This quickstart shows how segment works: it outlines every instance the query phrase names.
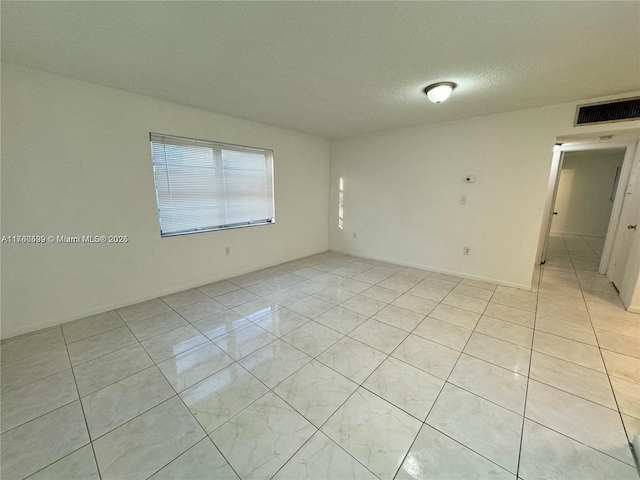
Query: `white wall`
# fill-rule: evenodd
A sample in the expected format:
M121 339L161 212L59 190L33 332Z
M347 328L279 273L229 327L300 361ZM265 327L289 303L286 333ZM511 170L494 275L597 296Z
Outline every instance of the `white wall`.
M332 145L330 221L329 233L331 249L472 277L530 289L551 163L553 146L557 136L608 130L608 125L572 128L576 103L506 113L435 125L358 136L335 141ZM338 214L341 178L343 185L343 229L339 228ZM464 184L465 175L476 175L476 183ZM618 128L625 125L638 127L638 121L613 124ZM467 195L467 205L460 205L460 195ZM470 256L462 255L465 245L471 248Z
M2 235L128 235L130 240L127 245L78 245L72 244L2 245L2 317L1 336L5 338L125 305L326 250L328 246L327 217L330 145L329 140L190 108L155 99L11 65L2 64ZM148 137L150 131L274 149L276 225L205 233L160 239ZM224 257L224 246L232 247L232 255Z
M614 149L578 152L566 152L564 156L555 206L555 211L559 212L554 216L551 229L553 234L565 234L598 236L605 237L613 205L611 195L617 168L621 167L624 159L624 150Z

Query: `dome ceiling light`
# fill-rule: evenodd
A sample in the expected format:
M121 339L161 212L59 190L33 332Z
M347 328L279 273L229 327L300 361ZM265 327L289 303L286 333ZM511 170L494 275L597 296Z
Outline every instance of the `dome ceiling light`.
M452 82L439 82L428 86L423 90L431 102L438 104L445 101L450 95L452 91L456 88L456 84Z

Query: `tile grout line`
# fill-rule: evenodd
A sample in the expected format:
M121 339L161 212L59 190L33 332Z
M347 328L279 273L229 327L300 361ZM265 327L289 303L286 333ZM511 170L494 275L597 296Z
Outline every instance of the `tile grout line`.
M591 312L584 296L584 290L582 289L582 285L580 282L580 289L583 296L583 300L587 309L587 313L591 327L595 337L599 354L602 361L610 388L616 405L617 411L627 442L629 448L637 471L640 471L640 460L638 457L639 452L635 452L632 442L629 440L629 436L627 432L627 427L623 421L617 394L615 390L602 352L602 348L600 345L600 341L593 325L593 322L591 318ZM570 257L573 265L573 260L570 253Z
M273 340L273 341L262 347L261 347L255 351L248 354L244 357L241 358L237 360L234 359L234 363L238 364L238 366L244 370L250 375L256 379L259 382L265 386L268 390L267 392L259 397L239 411L231 417L217 427L216 426L216 430L240 414L256 402L261 398L262 398L269 393L273 393L275 395L284 402L291 408L292 408L294 412L301 416L313 426L316 428L316 432L314 432L314 434L305 442L300 447L278 470L274 475L283 468L304 445L306 445L311 438L320 431L320 428L315 426L315 424L308 419L294 407L287 402L286 400L281 397L275 392L275 388L287 379L296 374L300 369L297 370L290 375L288 376L272 388L271 388L266 385L258 378L254 375L241 364L238 361L251 355L257 351L275 342L277 340ZM334 342L334 343L321 352L315 357L310 357L311 359L300 368L302 368L311 362L311 361L316 360L316 357L323 353L323 352L327 350L337 342ZM211 440L214 445L225 459L229 465L234 471L237 474L233 468L230 463L224 455L215 444L212 439ZM348 452L345 450L339 445L337 446L342 449L346 453L359 463L361 463L359 461ZM307 354L306 353L299 349L294 345L290 344L284 340L283 341L292 347L295 348L303 353ZM201 426L205 432L205 433L209 439L210 437L210 433L207 433L206 429L201 425ZM308 321L304 323L306 324L305 325L310 321L314 321L316 324L315 320L307 317L304 318L308 318ZM301 326L297 327L289 332L286 333L290 333L295 330L302 327L304 325L299 325ZM276 337L281 340L285 335L281 336L283 337ZM206 380L206 378L210 378L210 376L209 376L202 380L201 381L201 382L205 380ZM342 339L343 338L344 338L348 335L343 335ZM341 375L343 375L338 372L336 372L337 374ZM260 317L258 320L263 318L264 317ZM193 385L193 386L197 385L197 383ZM338 305L335 306L331 308L334 308ZM331 368L329 367L325 365L326 367ZM366 468L364 465L362 466ZM357 328L356 326L354 329ZM322 365L322 362L318 362L321 363ZM340 407L339 405L338 410ZM178 396L180 396L179 393ZM298 312L293 312L296 313ZM327 328L329 327L324 327ZM229 367L224 367L227 368Z
M92 449L93 457L95 462L96 470L100 479L102 478L95 450L90 433L88 423L84 409L84 407L78 386L76 376L72 366L71 371L73 376L76 389L78 396L78 400L85 425L86 431L87 436ZM68 351L68 347L66 343L66 338L64 335L64 331L62 331L63 339L65 342L65 346L67 349L67 353L69 356L69 362L71 366L71 359Z
M578 279L579 289L582 295L582 299L586 307L586 312L597 344L595 347L597 348L605 370L604 374L606 375L615 403L616 401L617 412L623 428L623 432L628 442L628 436L626 433L626 427L621 417L622 413L619 409L617 398L611 382L611 376L608 372L608 370L602 354L602 349L599 344L599 341L595 332L591 318L591 314L586 302L582 285ZM607 453L583 443L548 426L540 424L539 422L536 422L544 427L554 431L565 437L582 444L596 451L606 455L626 465L629 465L627 463L615 457L612 457ZM565 242L565 248L567 251L574 273L578 272L576 271L571 254L566 246L566 241L563 236L563 242ZM599 405L598 403L575 394L571 392L565 392L576 397L581 398L586 401ZM634 454L635 452L630 447L632 456L636 465L636 469L638 470L638 462L637 458ZM602 406L611 410L616 411L615 409L611 409L610 407ZM557 387L552 387L561 391L565 391Z
M529 353L529 363L526 376L527 382L525 392L522 415L520 438L516 471L516 478L519 478L523 451L524 432L525 420L527 419L526 415L529 387L531 380L531 367L533 359L533 351L534 346L537 316L538 315L537 310L539 299L540 287L542 280L542 268L539 264L534 267L534 277L537 268L538 274L536 293L536 307L534 313L533 335L531 342L531 347Z
M176 397L180 398L176 391L176 394L162 401L150 408L145 410L132 418L105 433L99 437L93 439L89 432L86 416L83 408L83 414L87 427L87 431L94 455L94 458L96 462L96 467L98 471L100 478L102 478L102 473L100 469L97 461L97 457L95 453L94 442L119 428L123 426L146 413L156 407ZM155 367L163 376L169 385L173 388L164 375L164 373L158 368L156 363L150 357L135 334L133 333L124 319L120 318L125 322L125 325L128 329L135 339L137 343L151 360L153 364L147 368L139 371L135 373L117 381L110 384L87 395L87 396L93 393L95 393L109 386L113 385L133 376L145 370ZM189 413L194 419L198 425L202 428L197 420L193 417L193 413L184 404L181 398L180 400L185 407ZM116 313L120 316L120 314L116 309ZM206 431L203 430L206 438ZM163 469L168 463L162 467ZM172 461L176 459L172 459Z
M313 435L310 436L293 454L285 462L274 474L271 478L272 478L289 463L298 452L319 432L324 435L332 442L336 445L343 451L361 465L368 471L372 473L375 477L380 478L363 464L355 457L332 439L321 430L324 425L355 393L359 388L366 388L362 386L368 377L362 382L362 384L358 384L344 375L331 367L325 364L321 361L316 358L329 349L334 345L345 338L352 332L367 321L373 317L369 317L361 324L356 326L347 334L343 334L340 332L336 332L342 335L342 338L333 343L319 353L315 357L311 357L311 360L304 365L304 366L292 373L277 384L272 388L268 387L269 391L261 396L243 409L228 419L216 428L217 429L219 428L248 408L256 402L261 398L262 398L270 392L275 395L284 402L291 408L299 415L301 416L314 427L317 428ZM318 427L312 422L307 418L285 399L280 396L275 390L276 387L299 372L301 368L303 368L314 360L333 371L337 374L349 380L357 385L357 386L351 394L347 396L347 398L339 405L337 407L329 417ZM314 320L318 318L321 314L313 318L305 317L310 321L312 321L320 325L325 326ZM288 344L297 349L303 353L307 353L299 349L294 345L290 344L286 341L284 342ZM342 304L338 304L333 306L330 310L331 310L337 307ZM303 326L302 325L287 333L287 334L292 332ZM386 400L376 394L372 392L372 393L380 398L386 402ZM362 344L370 348L374 348L364 343ZM362 343L355 339L349 337L351 340L358 341L358 343ZM389 354L383 361L380 365L391 355ZM400 408L396 406L392 404L395 408ZM353 313L359 314L357 311ZM326 326L324 328L331 328ZM358 293L354 295L359 295ZM246 355L248 356L252 354ZM405 411L401 409L403 412ZM308 322L304 323L307 324ZM336 330L331 329L334 331ZM265 347L260 347L263 348Z
M333 343L319 353L314 357L312 357L312 360L306 364L304 365L306 366L314 360L316 361L325 367L328 368L333 371L337 374L343 377L357 385L357 386L351 394L346 397L344 401L337 406L337 407L329 417L318 427L312 422L308 419L292 405L285 399L283 398L275 392L275 388L279 385L299 372L300 369L290 375L284 379L271 389L271 391L291 407L297 413L307 420L310 424L316 427L316 432L291 456L276 472L271 478L274 476L287 465L300 450L319 432L326 437L354 460L361 465L368 471L373 475L378 478L380 477L373 472L349 452L345 449L339 444L332 439L321 430L322 428L328 421L355 393L359 388L366 388L361 385L367 380L365 379L362 383L362 384L358 384L352 380L345 376L340 372L339 372L328 365L317 359L320 355L330 349L334 345L348 337L348 338L364 345L370 348L374 348L376 350L375 348L370 346L350 337L349 338L349 333L353 332L354 331L373 317L369 316L365 321L358 325L357 325L351 330L346 334L342 334L342 333L332 329L334 331L343 335L342 338ZM320 322L315 322L315 319L309 319L309 320L319 324L320 325L325 326L325 328L331 328L319 323ZM333 308L327 311L330 311L339 306L346 301L346 300L339 304L332 307ZM386 359L391 355L388 355L383 361L380 365L386 361ZM358 312L354 312L353 310L347 309L357 314L362 315ZM297 330L295 329L300 328L303 326L300 326L293 330ZM291 345L295 348L298 348L294 346L296 345ZM317 318L321 315L319 315L314 318ZM354 294L354 296L356 295L360 295L358 294ZM344 308L346 307L341 307ZM377 366L376 369L378 368Z
M377 394L375 392L371 392L368 388L364 387L364 384L368 379L387 359L391 357L392 353L397 349L397 346L393 349L391 353L387 354L371 346L351 337L349 337L349 333L351 333L369 320L373 318L373 316L369 316L365 321L360 324L356 326L346 334L343 335L342 339L338 340L321 352L315 357L311 360L316 360L322 365L330 369L335 372L339 375L349 380L357 385L353 392L347 396L343 402L338 405L331 415L318 427L314 435L320 432L345 452L352 458L370 472L376 477L378 478L380 477L373 472L343 447L322 431L322 427L331 419L336 412L342 408L353 395L357 392L360 387L366 390L383 401L389 404L407 414L411 416L422 423L423 422L391 402L381 397ZM329 349L334 345L340 341L347 337L352 340L362 344L369 348L371 348L387 355L383 361L359 384L350 379L328 365L327 365L316 358ZM295 455L310 439L309 439L282 465L274 475L274 476L288 464ZM298 413L306 419L306 417L291 405L284 399L277 394L274 389L273 394L275 394L293 408ZM401 343L416 329L419 324L408 334L405 337L400 343ZM387 303L387 305L376 312L372 315L375 315L381 310L385 308L392 303ZM296 374L299 370L290 375L288 378ZM315 424L308 419L307 419L311 424L315 426ZM273 388L276 387L286 380L285 379ZM401 330L406 333L406 330L398 329ZM420 429L419 429L415 436L419 433ZM314 318L309 320L314 321ZM360 312L353 312L358 314ZM403 270L406 270L407 266ZM392 328L397 328L396 326ZM400 273L401 271L396 273ZM336 307L338 306L340 305L336 305ZM326 327L329 328L331 327ZM337 332L340 333L342 332ZM402 362L405 363L407 362ZM414 440L415 442L415 437Z
M591 314L587 304L584 296L584 292L582 288L582 285L578 279L582 296L582 298L586 308L587 314L592 331L596 340L596 346L600 355L610 387L613 394L614 400L623 425L624 431L626 436L626 427L624 427L624 422L622 422L621 413L619 407L617 398L615 394L611 380L604 358L602 354L602 349L600 346L600 342L591 318ZM573 263L573 259L569 251L569 256L575 271L575 266ZM566 241L563 235L563 241L565 241L566 246Z
M186 410L196 423L201 429L204 434L204 438L199 441L185 450L179 455L172 459L167 463L165 464L155 472L151 476L164 468L176 459L194 446L205 438L208 438L208 435L206 431L202 426L193 413L187 406L182 399L177 391L174 389L175 394L152 407L140 413L134 417L128 420L122 424L99 437L100 438L105 436L126 424L143 415L154 408L173 399L173 398L177 398L181 403ZM153 363L153 366L159 371L171 388L173 387L162 370L158 367L156 363L148 354L137 337L131 332L134 336L138 342L139 346L142 348L146 355L150 358ZM228 465L235 471L231 465L223 455ZM93 448L93 442L94 440L90 438ZM96 459L96 465L97 463L97 457ZM119 380L121 381L125 379ZM114 382L117 383L119 382ZM214 445L215 447L215 442ZM99 466L98 469L99 471Z
M547 425L543 424L538 421L526 418L529 422L534 423L559 435L571 441L582 445L588 449L603 455L607 457L612 460L614 460L619 463L628 467L633 467L633 465L623 461L616 457L611 456L609 453L602 451L579 440L577 440L558 430Z
M163 469L170 465L181 457L182 457L188 452L203 442L209 441L213 444L214 448L218 451L227 464L234 472L237 476L237 473L230 464L226 458L211 439L206 434L203 438L190 447L168 463L157 470L147 477L147 480L149 479L158 473Z
M445 433L427 423L427 420L434 407L438 401L443 391L447 384L451 384L458 389L457 385L449 382L449 378L455 369L459 360L463 354L465 349L469 342L479 322L491 301L496 290L494 290L483 311L475 325L471 335L467 339L457 358L445 380L443 385L426 415L421 427L403 458L398 469L395 472L394 477L398 474L408 455L416 441L419 434L422 429L422 426L426 425L452 439L459 444L484 458L506 471L508 470L494 461L489 459L475 450L451 437Z

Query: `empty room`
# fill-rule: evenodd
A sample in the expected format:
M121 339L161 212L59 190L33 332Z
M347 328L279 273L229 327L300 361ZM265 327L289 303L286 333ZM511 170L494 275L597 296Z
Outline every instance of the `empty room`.
M0 476L3 480L176 479L404 479L640 479L640 100L640 3L636 1L550 2L327 2L1 1L1 166Z

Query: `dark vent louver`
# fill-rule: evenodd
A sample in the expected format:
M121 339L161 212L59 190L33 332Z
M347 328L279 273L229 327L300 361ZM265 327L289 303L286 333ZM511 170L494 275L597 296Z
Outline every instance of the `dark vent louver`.
M603 123L622 121L636 119L640 119L640 97L635 98L578 106L575 125L579 125Z

